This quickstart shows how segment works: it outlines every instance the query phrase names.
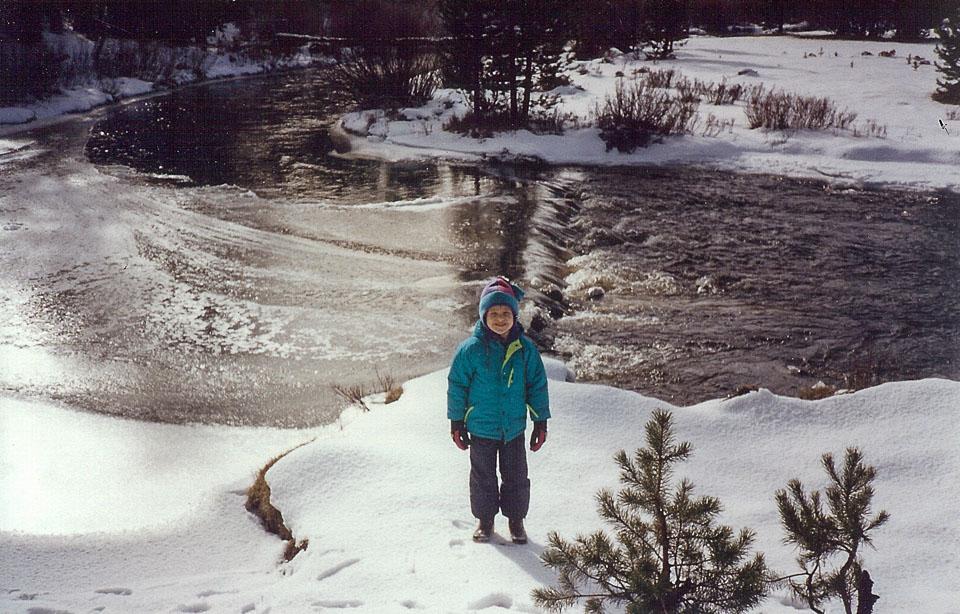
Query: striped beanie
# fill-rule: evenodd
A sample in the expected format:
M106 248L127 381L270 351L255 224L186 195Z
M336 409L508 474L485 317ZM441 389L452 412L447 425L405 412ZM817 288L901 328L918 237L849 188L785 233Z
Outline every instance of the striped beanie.
M515 320L518 316L519 302L524 297L524 292L517 286L511 283L505 277L497 277L486 284L481 292L479 306L479 313L481 320L485 320L486 313L488 309L496 305L506 305L512 310Z

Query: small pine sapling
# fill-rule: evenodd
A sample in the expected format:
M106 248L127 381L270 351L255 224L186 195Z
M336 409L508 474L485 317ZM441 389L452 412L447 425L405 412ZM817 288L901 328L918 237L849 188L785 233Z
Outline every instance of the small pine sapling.
M786 489L777 491L776 498L782 525L786 533L785 542L799 548L798 562L803 571L788 579L795 595L804 601L813 612L823 614L823 603L838 597L843 603L846 614L870 614L878 597L872 593L873 582L865 569L860 555L863 545L872 545L871 533L890 518L885 510L871 516L871 506L874 493L872 483L876 475L876 468L864 464L861 450L848 447L842 468L838 470L832 454L824 454L821 461L830 481L822 498L819 490L806 493L799 479L790 480ZM827 509L822 504L825 497Z
M612 538L601 530L589 536L579 536L569 543L554 532L549 535L550 546L542 555L543 564L558 571L558 586L533 590L535 603L555 613L582 601L586 612L603 613L607 605L623 606L629 614L677 614L743 612L753 608L764 598L769 575L762 553L748 556L755 534L745 529L736 534L730 527L715 524L721 508L718 498L692 496L693 484L685 479L676 484L673 479L674 466L688 458L693 450L690 442L675 443L671 413L658 409L646 425L647 447L636 450L633 460L622 450L616 456L624 486L617 496L604 489L597 494L600 514L616 531Z

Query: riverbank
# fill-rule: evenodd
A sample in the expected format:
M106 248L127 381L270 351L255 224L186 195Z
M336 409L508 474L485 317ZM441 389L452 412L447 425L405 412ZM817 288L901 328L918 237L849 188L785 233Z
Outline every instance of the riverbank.
M91 72L78 74L71 79L72 85L60 87L60 93L34 102L0 108L0 138L117 102L156 93L162 94L177 87L301 68L333 62L329 56L312 54L309 44L301 47L294 53L279 58L264 52L252 55L221 49L209 49L202 51L194 46L171 50L170 64L179 65L187 63L177 57L191 57L191 62L197 66L193 69L177 69L162 80L150 81L131 77L101 78ZM89 58L94 43L84 37L70 32L60 34L45 34L47 46L55 48L71 62L76 62L75 58ZM0 155L13 150L11 144L0 139ZM194 56L199 55L203 59L198 62Z
M478 139L449 132L443 127L468 109L460 92L443 89L424 107L401 110L398 116L374 110L348 114L340 121L341 138L350 141L351 155L384 159L441 158L469 160L536 161L559 165L699 165L736 172L763 173L827 180L861 186L960 191L960 108L937 103L929 97L936 87L935 43L905 43L755 36L722 38L692 37L673 60L652 63L614 52L603 58L575 63L569 73L572 84L550 93L559 97L557 112L579 118L560 135L515 131ZM857 115L846 129L788 131L751 129L744 111L745 100L719 106L702 101L699 107L700 120L692 135L666 138L665 142L627 153L606 149L598 128L590 124L595 110L616 87L644 70L676 72L675 81L681 78L748 88L762 84L766 90L829 99L840 109Z

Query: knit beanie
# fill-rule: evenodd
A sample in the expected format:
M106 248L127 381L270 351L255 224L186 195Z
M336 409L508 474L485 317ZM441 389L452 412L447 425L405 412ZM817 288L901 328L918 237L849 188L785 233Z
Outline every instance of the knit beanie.
M517 286L511 283L506 279L502 277L497 277L486 284L481 292L479 306L479 313L481 320L485 320L486 313L488 309L496 305L505 305L509 307L513 313L514 319L518 318L519 301L523 298L524 292Z

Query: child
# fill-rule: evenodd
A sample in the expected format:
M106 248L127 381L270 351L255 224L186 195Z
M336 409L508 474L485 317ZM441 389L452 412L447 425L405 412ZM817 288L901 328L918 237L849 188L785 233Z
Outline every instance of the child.
M526 337L517 319L519 303L525 293L502 276L487 283L480 294L479 311L480 319L475 326L473 336L460 344L453 359L448 378L448 413L453 441L462 450L470 449L470 496L472 513L480 521L472 539L477 542L488 542L494 529L494 518L499 510L507 517L512 541L520 545L528 542L523 523L529 507L530 491L524 442L527 410L535 424L529 444L532 451L538 451L546 440L547 420L550 416L546 375L541 357L533 342ZM498 456L502 484L498 489L497 470Z

